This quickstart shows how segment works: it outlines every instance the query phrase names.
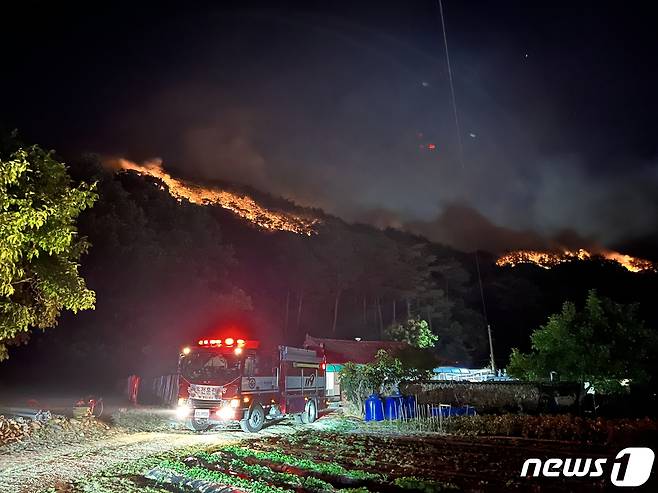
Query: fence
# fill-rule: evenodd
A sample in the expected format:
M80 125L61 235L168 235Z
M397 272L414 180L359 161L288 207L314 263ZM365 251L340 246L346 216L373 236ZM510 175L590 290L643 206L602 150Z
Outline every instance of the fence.
M161 401L159 402L165 405L173 405L177 402L179 387L179 374L170 374L153 378L151 382L151 387L153 394Z
M141 378L133 375L127 378L122 385L126 396L131 403L136 404L154 404L168 406L172 406L176 404L178 395L179 383L179 374L169 374L156 377L146 378Z

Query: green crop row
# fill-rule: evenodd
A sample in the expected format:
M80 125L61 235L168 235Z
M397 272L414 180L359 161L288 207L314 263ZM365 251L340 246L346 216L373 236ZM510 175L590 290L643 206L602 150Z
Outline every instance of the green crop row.
M287 493L291 490L303 489L309 491L316 492L367 493L367 489L351 488L337 490L329 483L314 477L303 477L287 473L276 472L265 466L247 463L234 459L227 464L232 470L250 476L247 479L230 474L200 466L190 467L179 461L162 461L158 467L186 476L191 479L202 479L246 490L255 493ZM211 456L205 453L198 453L196 457L213 462L218 463L222 460L217 456Z
M457 486L451 483L443 482L430 481L420 478L412 476L400 477L394 480L393 484L401 488L406 489L423 492L424 493L436 493L448 491L454 491L459 489Z
M159 467L185 476L192 479L202 479L218 483L224 485L231 486L249 491L253 493L289 493L289 490L280 487L274 486L266 482L258 480L249 480L225 473L198 466L189 467L180 461L170 460L162 460Z
M367 480L387 482L387 475L347 469L337 464L327 463L317 463L307 459L302 459L276 451L265 452L246 449L238 446L225 446L220 450L243 458L252 457L259 460L268 461L330 476L343 477L359 480ZM412 476L397 478L391 483L401 489L419 491L427 493L433 493L456 490L456 486L450 483L427 480ZM295 485L294 480L287 477L300 478L294 474L282 473L273 473L268 467L261 465L240 466L232 460L231 467L240 467L256 475L265 475L274 478L280 476L289 480L291 485ZM214 454L204 454L204 458L210 462L217 462L222 460L221 451ZM355 490L368 490L362 487ZM344 492L348 489L342 489L338 491Z
M139 484L130 477L114 476L116 477L100 476L100 475L89 478L78 483L75 490L84 493L114 493L118 492L127 493L169 493L169 490L158 487L156 484L150 485ZM60 490L53 489L53 493Z
M332 463L317 463L308 459L303 459L276 451L265 452L246 449L238 446L227 446L220 449L233 454L239 457L253 457L262 460L268 460L275 463L287 465L314 472L334 476L341 476L358 480L380 480L385 479L385 475L357 470L349 470L340 465Z
M304 477L293 474L281 472L277 472L263 465L255 464L247 464L237 459L230 460L230 466L232 470L239 472L247 473L252 478L267 478L270 482L281 484L294 488L303 488L310 491L333 491L334 487L329 483L313 477Z

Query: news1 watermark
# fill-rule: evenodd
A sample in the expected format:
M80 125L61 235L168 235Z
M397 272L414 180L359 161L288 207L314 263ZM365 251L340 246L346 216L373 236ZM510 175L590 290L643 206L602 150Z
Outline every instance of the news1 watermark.
M629 447L620 451L611 463L607 458L550 458L543 461L538 458L527 459L522 466L521 477L586 477L597 478L609 473L610 481L614 486L623 487L633 487L642 486L650 478L655 457L654 450L644 447Z

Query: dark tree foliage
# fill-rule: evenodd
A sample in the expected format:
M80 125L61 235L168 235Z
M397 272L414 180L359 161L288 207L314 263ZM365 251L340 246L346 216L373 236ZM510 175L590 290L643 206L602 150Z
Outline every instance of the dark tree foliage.
M589 291L594 288L599 295L623 304L637 304L639 317L644 320L649 328L654 331L658 328L658 306L655 302L655 294L658 290L658 274L654 272L632 273L615 263L599 258L590 260L565 263L548 270L532 265L521 265L517 267L494 268L484 275L484 289L489 317L492 326L497 364L502 367L507 363L512 348L516 347L523 352L530 350L532 331L544 323L550 315L560 311L565 300L580 304L584 303Z
M550 316L547 322L531 334L532 350L528 354L513 349L508 369L511 375L528 380L548 380L550 372L555 372L555 377L567 381L574 381L593 386L599 391L619 390L622 382L642 384L648 383L652 371L656 365L656 352L658 348L658 338L655 331L650 330L639 316L637 304L625 305L597 295L596 290L590 290L581 310L573 302L565 302L560 312Z
M0 146L0 361L9 357L8 346L27 342L33 328L46 329L56 325L62 310L80 311L94 308L95 294L86 286L84 278L79 275L79 260L89 245L85 238L77 235L76 221L81 212L92 206L96 197L93 185L82 183L76 186L70 178L65 165L56 159L53 152L49 152L36 145L23 147L13 138Z

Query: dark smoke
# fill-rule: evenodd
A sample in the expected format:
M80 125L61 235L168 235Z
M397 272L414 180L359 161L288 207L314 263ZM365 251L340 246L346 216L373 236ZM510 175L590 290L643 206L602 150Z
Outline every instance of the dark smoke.
M450 203L445 206L442 212L430 221L405 221L395 212L383 209L369 211L358 217L360 222L366 222L381 228L391 227L406 230L423 236L433 241L449 245L465 251L479 249L498 254L517 249L551 251L584 248L595 251L601 248L593 238L584 237L572 230L563 230L551 236L546 236L530 229L516 229L495 224L474 208L464 203Z
M107 118L108 131L95 150L137 161L159 155L173 175L200 180L221 180L246 185L353 220L380 226L402 227L465 250L481 248L497 252L511 249L612 248L621 245L632 250L635 244L653 244L645 240L658 230L658 169L655 162L639 162L637 157L620 156L594 162L586 150L556 149L546 144L547 134L552 135L556 109L542 108L542 112L503 108L484 83L493 74L475 63L459 83L466 96L460 102L464 139L464 168L456 157L455 130L439 65L429 70L433 83L427 88L419 84L420 71L395 69L381 64L368 65L366 56L350 47L323 47L321 51L344 53L352 70L336 80L335 71L347 62L341 57L326 65L319 61L301 75L291 68L267 79L244 80L244 85L228 87L215 80L206 82L206 74L199 69L147 96L143 101ZM438 145L433 153L422 146L431 141Z

